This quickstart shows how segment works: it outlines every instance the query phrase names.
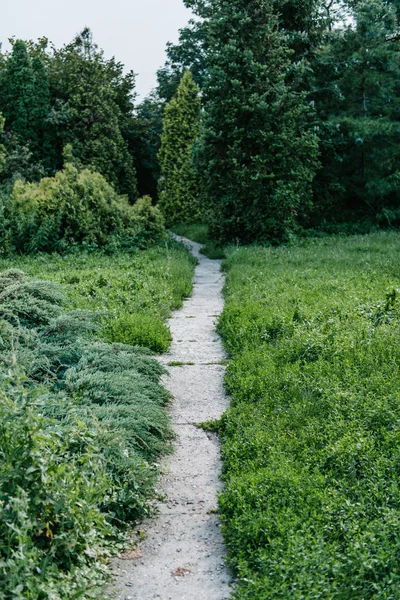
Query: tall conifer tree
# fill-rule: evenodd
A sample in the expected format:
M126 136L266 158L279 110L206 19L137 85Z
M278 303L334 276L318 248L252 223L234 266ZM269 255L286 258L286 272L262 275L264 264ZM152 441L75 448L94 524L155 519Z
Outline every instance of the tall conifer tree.
M186 71L181 81L176 95L166 107L159 157L161 172L159 187L159 201L160 207L169 225L180 222L194 221L200 218L198 198L199 194L193 163L193 147L199 133L199 122L201 105L198 87L194 81L190 71Z
M17 40L13 46L11 55L7 61L2 80L1 108L6 121L6 129L11 130L18 135L22 142L26 142L30 140L34 137L34 128L32 122L32 111L34 103L34 75L31 60L28 53L26 45L22 40Z
M205 204L214 237L222 242L238 239L244 242L267 241L279 242L287 238L293 226L298 208L310 196L310 184L316 168L317 150L317 137L306 129L308 109L303 94L293 90L286 80L290 65L290 52L284 43L272 0L199 0L196 4L197 13L208 17L208 79L205 86L205 111L204 128L198 154L198 164Z

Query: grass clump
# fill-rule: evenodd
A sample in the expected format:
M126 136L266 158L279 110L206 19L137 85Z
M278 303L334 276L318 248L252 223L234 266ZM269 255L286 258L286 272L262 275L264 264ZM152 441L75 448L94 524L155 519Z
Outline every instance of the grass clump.
M83 309L102 312L101 329L99 335L108 341L144 346L158 352L166 351L170 344L170 333L165 323L171 311L180 308L184 299L190 295L195 261L183 246L173 241L168 241L163 244L135 253L117 252L111 255L98 251L83 251L66 255L52 254L40 254L33 256L16 256L0 259L0 270L12 267L22 269L27 275L63 284L70 308Z
M398 474L400 403L399 347L400 307L399 234L381 233L344 239L328 238L286 248L246 248L230 251L224 267L227 271L226 306L218 326L231 357L226 382L233 406L223 418L219 430L223 443L225 489L219 501L231 562L239 578L238 598L329 598L336 599L397 598L400 585L399 550L399 516L400 488Z

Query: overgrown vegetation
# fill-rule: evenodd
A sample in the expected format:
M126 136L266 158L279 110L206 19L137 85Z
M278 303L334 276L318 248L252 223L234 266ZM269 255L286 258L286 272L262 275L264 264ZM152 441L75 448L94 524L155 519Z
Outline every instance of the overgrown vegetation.
M41 179L39 183L25 183L21 180L16 180L9 200L5 200L2 209L3 219L0 243L3 255L11 252L34 253L40 251L64 251L75 245L85 244L94 248L105 246L111 251L123 247L128 248L145 246L160 240L165 236L164 223L161 213L153 206L149 197L139 199L133 206L129 205L126 197L118 196L110 184L98 173L86 169L80 170L73 164L72 147L67 146L65 152L66 161L63 170L57 172L54 177Z
M37 276L32 280L15 268L0 275L0 350L1 354L0 435L0 594L5 600L17 597L66 599L98 597L106 575L104 566L107 555L118 540L118 530L134 520L149 514L157 473L157 458L168 449L171 432L165 406L169 396L159 383L163 369L140 344L164 351L169 343L169 333L164 323L171 307L178 308L184 296L190 293L193 262L181 246L173 244L132 255L119 253L111 257L97 252L63 256L55 255L22 256L8 261ZM128 343L108 343L100 338L112 340ZM89 308L102 309L100 313L88 312ZM52 281L37 280L38 275ZM127 315L133 315L126 327ZM63 289L55 281L64 283Z
M39 254L35 256L18 256L0 259L0 269L5 269L11 266L20 269L30 276L63 284L71 308L92 310L100 312L101 336L108 341L143 346L157 352L165 352L170 344L170 334L165 322L171 311L180 307L182 299L190 295L192 287L191 281L194 267L194 260L182 246L172 241L168 241L163 244L135 253L118 252L111 255L98 251L79 251L61 256L57 254Z
M233 406L223 418L219 428L223 443L225 489L219 501L231 562L239 578L238 598L327 598L338 599L397 598L400 585L398 526L400 493L398 473L400 398L398 329L400 324L399 283L399 234L382 233L345 239L327 238L280 249L254 247L230 250L225 266L227 271L226 306L218 326L231 359L226 382Z

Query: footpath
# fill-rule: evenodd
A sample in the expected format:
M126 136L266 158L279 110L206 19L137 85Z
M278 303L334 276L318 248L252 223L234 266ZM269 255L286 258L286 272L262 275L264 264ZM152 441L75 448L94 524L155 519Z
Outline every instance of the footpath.
M169 409L175 433L174 453L165 459L159 488L166 500L158 505L158 516L141 526L147 536L135 552L125 560L117 559L114 565L116 580L114 589L116 600L227 600L230 596L230 574L224 562L225 551L217 513L217 494L220 487L221 464L218 440L214 434L201 430L197 424L219 418L229 405L223 386L225 354L215 328L216 322L223 308L222 288L224 281L220 268L220 261L209 259L199 253L201 245L184 239L199 262L195 272L193 293L181 309L173 314L170 323L173 341L170 351L158 359L169 368L170 374L163 380L174 399Z

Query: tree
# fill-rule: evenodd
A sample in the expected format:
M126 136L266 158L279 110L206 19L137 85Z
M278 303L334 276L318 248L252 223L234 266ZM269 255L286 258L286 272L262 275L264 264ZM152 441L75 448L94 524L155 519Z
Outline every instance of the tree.
M26 142L34 137L34 128L31 119L35 97L34 90L34 75L31 60L28 53L26 45L22 40L17 40L13 45L12 51L6 63L5 69L2 74L1 89L1 109L6 120L6 128L17 134L22 142Z
M317 136L307 130L308 110L304 94L296 91L296 80L302 77L302 63L298 66L296 75L290 67L290 51L284 43L272 0L199 0L196 4L197 15L204 16L208 13L208 76L204 90L205 118L197 155L197 164L201 179L203 197L212 235L221 243L238 239L243 242L264 241L280 242L286 239L294 226L296 214L301 204L309 199L311 191L310 186L317 163ZM291 70L291 82L286 81Z
M180 31L178 44L167 43L167 60L164 66L157 73L158 84L157 91L159 97L168 102L176 95L181 80L186 70L190 70L194 80L201 90L207 71L207 55L206 51L207 43L207 22L190 20L189 24Z
M129 128L126 129L125 135L129 145L129 149L134 159L137 171L138 186L139 197L149 195L155 203L158 199L158 182L160 175L160 170L158 158L158 154L160 149L164 112L164 103L153 93L142 101L139 105L135 107L134 118L130 120Z
M398 47L398 24L395 6L382 0L363 0L354 3L353 23L332 32L329 44L321 52L321 69L325 75L325 88L332 92L317 97L317 106L325 134L322 168L315 182L317 196L315 204L321 216L340 219L340 213L347 218L372 216L383 222L400 221L400 85L400 53Z
M177 94L166 107L159 156L161 172L159 187L159 204L168 225L180 222L189 222L199 219L198 189L193 164L193 147L199 133L199 122L201 106L198 87L195 83L190 71L186 71L179 86Z
M59 103L55 107L66 116L57 122L58 135L62 146L68 143L72 144L74 152L84 165L90 166L102 174L116 189L119 193L127 194L132 202L137 198L137 189L136 174L132 157L129 152L127 142L122 133L122 128L126 126L127 113L134 113L132 103L134 80L130 73L125 79L122 74L123 66L114 60L106 61L103 54L93 42L90 30L86 28L72 43L55 52L50 69L50 80L52 96Z

